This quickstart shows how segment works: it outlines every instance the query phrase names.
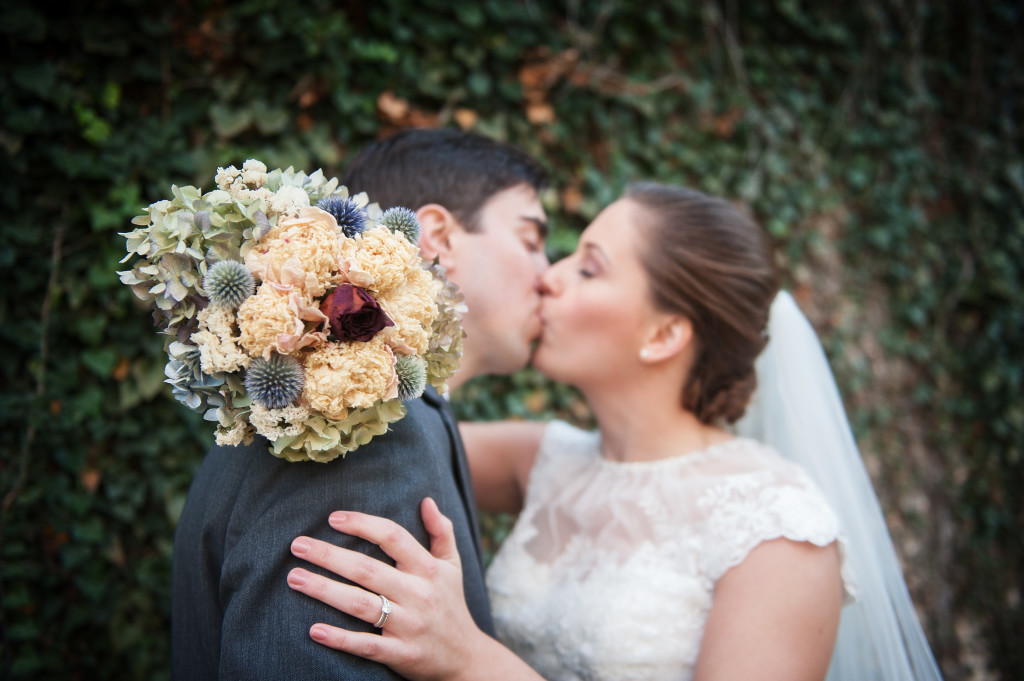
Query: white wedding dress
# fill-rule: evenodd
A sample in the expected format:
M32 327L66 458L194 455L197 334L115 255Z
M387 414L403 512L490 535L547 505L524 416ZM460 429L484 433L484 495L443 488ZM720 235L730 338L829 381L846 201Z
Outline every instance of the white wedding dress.
M823 546L842 539L839 523L819 490L802 469L753 439L737 438L702 451L653 462L617 463L601 458L599 433L582 431L560 421L548 425L529 482L524 507L511 533L496 556L487 576L498 638L548 680L682 680L691 678L716 581L761 542L782 537ZM856 589L844 570L844 585L849 599Z

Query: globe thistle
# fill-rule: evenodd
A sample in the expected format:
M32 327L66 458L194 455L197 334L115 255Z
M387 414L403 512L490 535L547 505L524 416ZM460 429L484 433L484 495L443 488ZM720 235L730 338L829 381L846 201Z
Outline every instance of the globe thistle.
M230 308L234 308L240 305L254 293L255 287L255 281L252 275L244 265L236 261L230 260L224 260L213 265L208 271L203 280L203 285L212 304Z
M366 213L353 198L331 195L322 199L317 203L317 207L333 215L345 236L350 238L362 233L365 229L366 224Z
M411 244L416 245L419 241L421 230L421 226L417 216L413 211L403 207L394 207L385 211L381 217L380 224L397 233L401 233Z
M301 395L304 383L304 373L300 362L291 356L272 353L269 359L261 358L254 359L247 370L244 383L246 390L254 402L267 409L279 409L289 406Z
M406 401L417 398L422 394L426 386L427 376L427 369L426 362L417 356L400 355L397 360L395 368L398 379L398 387L399 397L402 401Z

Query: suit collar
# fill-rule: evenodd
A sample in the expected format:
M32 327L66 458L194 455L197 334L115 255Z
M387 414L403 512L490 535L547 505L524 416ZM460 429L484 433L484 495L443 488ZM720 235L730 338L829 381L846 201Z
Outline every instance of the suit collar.
M440 408L444 401L444 399L433 386L428 385L421 396L425 402L436 408Z
M483 566L483 554L479 531L479 523L472 481L464 448L458 429L458 425L448 401L431 386L427 386L422 396L423 401L439 411L442 420L448 432L452 448L452 467L464 506L471 523L475 550L479 561Z

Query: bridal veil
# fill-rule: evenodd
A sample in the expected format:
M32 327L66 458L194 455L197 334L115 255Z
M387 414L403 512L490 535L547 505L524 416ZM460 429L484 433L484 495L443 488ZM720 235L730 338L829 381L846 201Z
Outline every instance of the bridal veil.
M882 512L856 445L829 364L815 332L790 295L783 290L772 304L769 326L770 341L757 363L758 387L748 411L736 427L737 433L769 444L787 458L801 465L822 489L838 516L848 540L848 565L859 588L856 601L844 608L828 681L928 681L942 679L910 599Z

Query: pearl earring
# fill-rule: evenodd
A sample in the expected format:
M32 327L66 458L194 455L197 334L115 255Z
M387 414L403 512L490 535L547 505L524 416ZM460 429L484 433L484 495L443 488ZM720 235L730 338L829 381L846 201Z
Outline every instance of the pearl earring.
M648 359L649 353L648 354L648 349L644 348L642 349L641 349L639 354L641 360L645 360Z

